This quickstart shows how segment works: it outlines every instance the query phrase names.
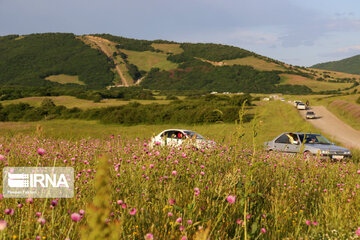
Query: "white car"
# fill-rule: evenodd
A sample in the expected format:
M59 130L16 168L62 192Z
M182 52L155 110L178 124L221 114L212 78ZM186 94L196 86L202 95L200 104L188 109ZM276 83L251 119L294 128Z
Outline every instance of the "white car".
M193 147L200 148L208 148L215 145L215 142L206 140L206 139L199 134L195 132L190 130L178 129L168 129L163 131L151 139L151 141L149 145L151 148L157 145L164 146L174 146L176 147L186 143L188 145L195 146Z
M306 105L304 103L300 103L297 105L297 109L300 110L306 110Z

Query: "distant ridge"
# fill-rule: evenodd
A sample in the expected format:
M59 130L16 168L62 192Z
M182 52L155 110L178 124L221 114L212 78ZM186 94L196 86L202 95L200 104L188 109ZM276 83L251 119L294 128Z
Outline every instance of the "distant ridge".
M355 56L343 59L338 61L334 61L317 64L316 64L311 67L315 68L335 71L348 73L353 74L360 74L360 55Z

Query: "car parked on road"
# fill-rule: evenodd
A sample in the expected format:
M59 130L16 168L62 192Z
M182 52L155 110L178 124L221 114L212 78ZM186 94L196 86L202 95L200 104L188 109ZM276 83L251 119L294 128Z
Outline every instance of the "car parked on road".
M300 110L306 110L306 105L303 103L298 103L297 105L297 109Z
M271 141L265 142L264 145L266 150L271 151L277 151L289 153L303 153L310 157L317 155L322 158L341 159L347 158L351 158L351 151L346 148L338 146L328 140L323 136L319 134L311 133L282 133Z
M212 141L207 140L199 134L195 132L190 130L178 129L168 129L163 131L151 139L150 146L151 147L153 147L157 145L164 146L179 146L184 144L196 147L197 148L208 148L214 146L216 143Z
M314 112L312 111L307 111L306 114L306 119L315 119L316 117Z

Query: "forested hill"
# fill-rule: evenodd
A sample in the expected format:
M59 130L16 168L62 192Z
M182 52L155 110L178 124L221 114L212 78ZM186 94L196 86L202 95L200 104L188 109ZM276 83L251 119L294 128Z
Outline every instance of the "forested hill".
M111 87L136 86L147 89L168 90L192 90L234 92L251 92L266 93L275 92L304 94L312 92L311 87L317 84L316 79L321 79L323 86L326 83L326 89L340 89L336 85L337 81L353 82L357 78L335 79L328 79L316 70L296 67L277 61L237 47L225 45L208 43L179 43L162 40L139 40L104 34L85 35L79 36L69 33L43 33L45 34L13 35L0 37L0 87L49 87L53 89L60 87L86 89L103 89ZM331 82L330 87L326 82Z
M360 74L360 55L357 55L355 56L337 61L333 61L324 63L317 64L313 66L315 68L327 70L337 71L342 72L354 74Z
M53 85L57 83L45 80L45 78L52 75L64 74L74 76L78 76L78 79L90 88L104 88L112 83L113 79L113 74L110 70L112 64L103 53L85 44L80 40L76 38L74 34L51 33L45 34L34 34L23 36L13 35L0 38L0 85L16 85L39 86Z

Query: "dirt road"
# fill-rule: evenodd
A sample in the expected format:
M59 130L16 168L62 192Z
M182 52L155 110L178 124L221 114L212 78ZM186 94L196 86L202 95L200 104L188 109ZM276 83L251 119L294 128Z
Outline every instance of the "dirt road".
M313 124L316 128L320 129L325 133L326 133L332 137L337 141L341 142L343 144L347 147L352 148L356 148L360 149L360 132L354 129L342 121L329 111L323 106L312 106L310 110L315 112L317 119L312 119L306 120ZM300 115L306 119L305 115L307 111L301 110Z
M107 56L115 61L113 58L113 52L108 46L112 44L114 44L110 41L99 37L91 36L86 36L84 37L98 46L102 52L104 52ZM128 87L129 85L128 81L126 79L122 73L122 72L119 65L115 63L115 67L118 74L122 82L122 85Z

